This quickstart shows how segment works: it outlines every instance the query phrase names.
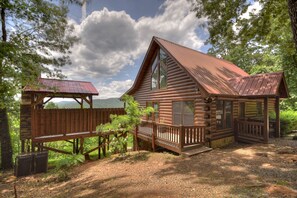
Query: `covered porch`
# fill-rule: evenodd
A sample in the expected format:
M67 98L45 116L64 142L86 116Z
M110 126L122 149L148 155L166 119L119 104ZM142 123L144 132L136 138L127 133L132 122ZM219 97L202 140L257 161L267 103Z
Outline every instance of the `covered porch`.
M283 72L275 72L277 73L260 74L246 77L242 77L236 78L231 80L231 83L236 90L239 94L239 101L260 101L260 107L256 111L260 112L260 116L256 117L250 116L246 116L245 113L246 109L242 110L239 104L239 115L237 119L234 119L234 124L235 140L237 141L251 143L269 143L269 138L273 137L277 138L281 136L280 125L280 100L289 97L287 86L284 76ZM270 118L270 114L274 114L274 118ZM272 105L271 101L275 101ZM268 108L272 106L274 108Z

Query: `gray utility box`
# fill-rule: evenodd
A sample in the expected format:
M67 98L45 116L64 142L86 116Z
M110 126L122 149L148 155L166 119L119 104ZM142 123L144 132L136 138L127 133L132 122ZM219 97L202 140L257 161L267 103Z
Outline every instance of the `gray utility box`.
M37 152L21 154L16 157L15 166L15 170L14 172L16 177L25 176L35 173L38 173L47 172L48 162L48 151L43 151L41 152Z

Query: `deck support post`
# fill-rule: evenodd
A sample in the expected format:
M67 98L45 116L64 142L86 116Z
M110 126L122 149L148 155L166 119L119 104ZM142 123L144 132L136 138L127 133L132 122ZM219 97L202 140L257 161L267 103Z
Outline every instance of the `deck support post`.
M106 136L104 136L103 139L103 143L102 152L104 157L106 157L106 145L107 141L106 140Z
M264 99L264 135L263 133L264 137L264 143L268 143L269 137L269 121L268 106L268 99L266 96Z
M79 145L78 147L79 143L79 139L77 137L75 144L76 142L75 147L76 147L75 151L76 149L75 153L78 154L79 152Z
M137 152L139 150L138 141L138 124L135 129L135 133L134 137L135 139L133 143L134 143L134 148Z
M80 153L83 154L84 148L84 138L81 138L80 141Z
M152 140L152 148L154 153L155 151L155 139L156 135L155 137L156 133L157 127L155 123L153 121L153 127Z
M280 104L280 100L279 96L277 96L275 102L275 112L276 116L275 125L275 134L274 134L276 138L279 138L280 136L280 106L279 102Z
M100 153L101 147L101 136L98 136L98 159L101 159L101 151Z

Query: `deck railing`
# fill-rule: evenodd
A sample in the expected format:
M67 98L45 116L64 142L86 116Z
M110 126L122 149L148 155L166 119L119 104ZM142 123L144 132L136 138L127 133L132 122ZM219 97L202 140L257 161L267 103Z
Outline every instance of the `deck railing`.
M110 121L110 115L113 114L121 115L124 114L124 109L120 108L113 108L109 109L36 109L32 111L31 123L32 133L32 139L37 137L50 136L58 136L56 135L64 136L77 133L86 132L91 133L95 131L97 125L106 123Z
M142 121L142 122L138 127L137 133L151 137L152 139L153 147L156 141L157 142L161 142L163 143L172 145L172 146L177 148L182 149L186 146L197 144L203 144L205 141L205 127L203 126L185 126L173 125L157 123L150 121Z
M235 123L236 123L235 127L236 135L237 138L249 138L252 140L259 141L263 141L264 139L264 123L260 121L239 120L236 120Z

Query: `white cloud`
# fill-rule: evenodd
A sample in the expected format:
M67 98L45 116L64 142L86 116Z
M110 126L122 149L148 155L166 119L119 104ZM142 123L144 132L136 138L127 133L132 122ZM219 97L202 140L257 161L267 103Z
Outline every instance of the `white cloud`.
M145 53L153 36L158 36L187 46L191 48L199 49L203 44L203 40L196 35L195 31L198 27L199 23L202 23L206 19L198 19L191 10L192 6L192 2L183 0L166 0L159 9L163 12L152 17L142 17L137 20L133 19L124 11L110 11L106 8L99 11L93 11L80 25L72 20L71 22L75 27L73 34L79 36L81 41L72 48L72 65L64 67L63 71L69 79L81 80L88 79L94 79L93 82L96 80L97 88L103 97L111 97L120 95L130 87L127 87L129 81L124 81L125 89L118 86L123 82L117 81L113 81L109 85L104 84L104 90L100 85L108 78L116 76L124 67L131 66L132 70L136 60Z
M123 96L122 95L133 85L133 81L129 79L128 80L120 81L113 81L107 84L105 83L99 83L98 86L100 89L99 97L97 98L111 98Z
M81 24L75 24L75 22L71 21L75 26L75 34L80 37L80 42L73 47L71 56L72 62L71 66L65 67L64 71L69 78L77 79L86 75L93 78L103 78L107 76L113 76L120 72L123 67L127 65L133 65L135 60L145 52L153 35L159 36L193 48L199 49L203 45L203 41L196 35L195 30L201 21L195 17L195 13L191 11L191 2L182 0L173 1L167 0L160 9L165 11L161 14L151 17L143 17L137 20L132 19L125 11L110 11L106 8L100 11L95 11L88 16Z

